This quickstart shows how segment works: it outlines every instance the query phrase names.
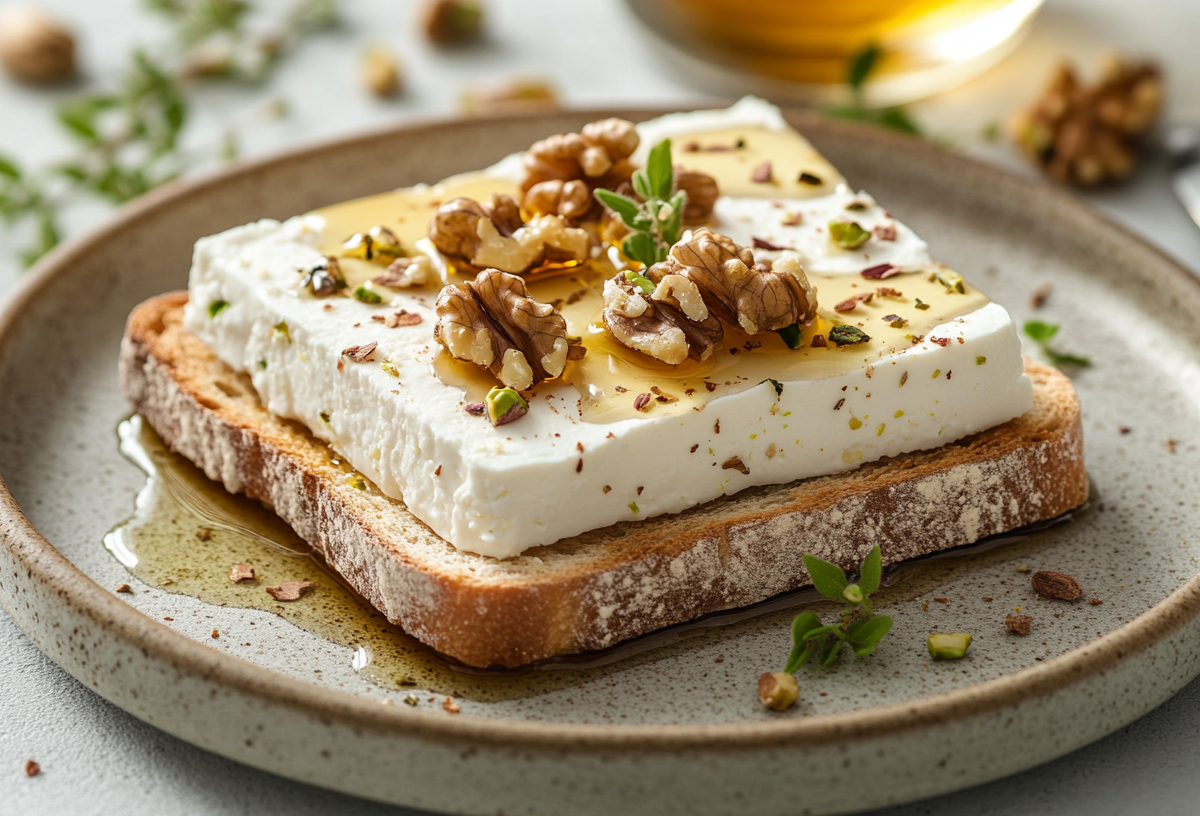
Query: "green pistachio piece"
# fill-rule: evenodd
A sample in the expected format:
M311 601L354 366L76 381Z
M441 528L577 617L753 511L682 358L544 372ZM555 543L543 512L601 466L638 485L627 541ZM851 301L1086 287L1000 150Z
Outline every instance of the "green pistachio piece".
M332 296L347 286L346 282L336 258L326 257L312 266L301 271L303 275L302 285L307 287L315 297L327 297Z
M927 645L930 656L935 660L958 659L964 657L972 641L972 636L967 633L940 633L928 636Z
M210 318L214 318L231 304L224 300L215 300L208 305L207 310Z
M359 473L355 472L348 475L346 478L347 483L358 490L367 491L367 484L365 478Z
M500 426L518 420L528 412L529 408L528 404L518 391L509 387L493 387L486 396L484 402L489 419L494 426Z
M654 283L648 278L634 270L629 270L624 273L627 280L640 290L643 295L649 295L654 291L655 287Z
M965 294L965 286L964 281L961 275L950 270L940 270L935 273L936 280L942 284L948 292L956 292L961 294Z
M364 285L360 285L354 290L353 294L354 298L362 302L370 304L378 304L382 302L382 297L379 293L375 292Z
M871 338L867 334L857 327L846 325L835 325L830 330L828 334L828 340L838 346L853 345L868 342Z
M851 250L861 247L871 236L871 232L866 230L855 221L829 221L828 227L831 240L838 246L844 249Z
M927 310L930 308L930 304L923 302L921 299L917 298L914 307L919 310Z
M284 321L281 321L273 326L275 333L285 339L290 344L292 341L288 324Z
M399 240L393 232L383 225L376 225L365 233L356 233L343 242L343 248L342 257L349 257L385 263L389 263L396 258L406 255Z

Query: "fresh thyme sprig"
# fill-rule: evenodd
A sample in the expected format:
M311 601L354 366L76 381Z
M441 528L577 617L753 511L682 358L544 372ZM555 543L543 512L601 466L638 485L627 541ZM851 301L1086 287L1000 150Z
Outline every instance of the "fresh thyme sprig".
M1089 358L1075 354L1059 352L1052 348L1048 343L1057 335L1060 325L1037 320L1030 320L1023 323L1023 331L1026 336L1037 343L1043 356L1053 365L1060 367L1064 366L1089 367L1091 363Z
M901 106L894 106L883 108L873 108L867 105L865 97L865 87L868 80L878 67L883 51L878 45L871 43L851 59L847 71L847 82L852 94L852 101L850 105L825 107L824 111L827 115L838 118L872 123L883 127L922 137L923 131Z
M874 614L873 605L869 596L879 589L882 570L881 549L876 545L862 562L857 583L850 583L844 571L837 565L811 555L803 555L803 560L815 588L821 595L844 604L838 623L823 625L817 615L811 612L801 612L792 623L793 648L783 671L793 674L815 655L822 666L828 666L837 660L843 644L849 644L858 658L872 654L893 625L891 617Z
M136 49L118 86L68 101L56 110L57 120L79 146L73 156L34 171L20 166L13 158L0 155L0 219L10 224L29 223L36 234L32 245L18 253L21 264L30 265L60 242L61 209L80 194L89 194L114 204L122 203L179 176L196 157L185 156L178 145L189 118L188 92L192 79L218 76L252 81L264 80L282 53L306 34L334 22L334 0L296 0L279 25L278 32L268 35L250 34L247 19L255 9L248 0L144 0L148 9L165 15L174 27L178 47L164 49L165 56L157 57L143 49ZM228 141L218 150L221 159L232 158L236 151Z
M657 143L650 151L645 168L635 171L632 177L633 187L641 202L606 189L597 189L594 194L598 200L615 213L632 232L623 240L621 250L627 257L648 267L666 259L669 250L680 238L682 230L682 219L688 196L682 189L672 194L674 182L670 139Z

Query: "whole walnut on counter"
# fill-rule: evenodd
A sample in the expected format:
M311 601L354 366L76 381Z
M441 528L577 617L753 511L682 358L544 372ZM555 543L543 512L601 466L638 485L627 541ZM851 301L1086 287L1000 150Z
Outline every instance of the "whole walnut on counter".
M1151 63L1129 63L1115 60L1107 66L1098 82L1090 86L1082 84L1070 66L1060 65L1040 101L1016 116L1012 124L1013 138L1031 160L1042 167L1049 176L1063 183L1092 186L1107 180L1118 180L1129 176L1135 164L1137 139L1152 128L1159 113L1163 92L1160 70Z

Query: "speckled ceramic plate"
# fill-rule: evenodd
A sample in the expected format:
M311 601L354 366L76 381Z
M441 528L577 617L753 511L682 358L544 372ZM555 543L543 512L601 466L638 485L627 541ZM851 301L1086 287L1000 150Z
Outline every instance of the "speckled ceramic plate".
M282 217L328 203L481 166L546 134L574 128L607 112L404 128L305 150L157 192L129 206L108 228L56 251L31 275L0 321L0 601L26 633L62 667L115 704L187 741L274 772L349 792L417 807L466 813L828 813L904 801L992 779L1050 759L1109 733L1159 704L1200 672L1200 582L1196 578L1200 477L1194 431L1200 424L1200 286L1168 258L1053 188L902 137L798 117L794 120L856 185L863 185L931 242L935 256L962 270L1023 320L1031 315L1030 293L1046 282L1055 288L1039 317L1062 324L1058 345L1095 361L1074 377L1084 408L1088 467L1095 486L1093 509L1071 525L984 554L932 564L879 594L879 605L897 624L875 657L801 671L802 702L784 714L767 713L756 701L755 679L787 657L789 612L703 632L599 671L490 697L461 694L458 714L368 682L354 648L333 645L269 613L217 607L134 581L101 544L106 532L129 514L144 477L117 452L116 426L129 410L118 389L115 360L126 314L145 297L184 286L193 239L262 216ZM1038 601L1022 568L1069 571L1100 604ZM976 640L966 660L931 664L924 651L926 634L935 631L972 631ZM1006 635L1003 620L1017 606L1036 620L1030 636Z

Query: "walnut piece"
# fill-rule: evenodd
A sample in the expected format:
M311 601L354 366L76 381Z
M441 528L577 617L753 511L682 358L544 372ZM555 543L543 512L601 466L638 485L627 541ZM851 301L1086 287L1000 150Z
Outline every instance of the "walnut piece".
M711 215L716 201L720 194L716 179L703 172L688 169L677 165L674 169L674 186L676 190L683 190L687 195L687 201L684 211L684 223L688 225L696 225L704 223Z
M634 168L628 158L638 146L639 138L633 124L623 119L612 118L593 122L585 126L580 133L557 134L536 142L526 151L523 160L526 175L521 184L522 193L528 192L535 185L552 180L568 181L583 180L592 188L599 187L614 189L621 183L629 181Z
M528 296L523 279L496 269L485 269L471 283L447 285L439 295L435 308L438 318L433 335L453 357L487 368L506 386L522 391L562 374L568 361L582 358L585 350L578 339L569 337L565 321L551 305L537 301Z
M518 204L511 197L494 195L486 205L465 197L456 198L441 205L436 212L429 228L429 238L441 253L458 266L471 270L490 268L519 275L549 263L565 263L583 261L589 256L592 239L586 230L570 227L561 215L543 215L522 223Z
M1014 118L1011 130L1015 140L1033 162L1039 165L1053 178L1064 183L1090 186L1127 177L1133 170L1137 138L1152 129L1163 98L1163 84L1159 69L1151 63L1126 63L1116 58L1105 68L1098 82L1090 87L1081 84L1071 67L1065 64L1059 66L1040 100Z
M708 311L697 287L681 275L665 275L648 295L622 273L605 282L603 293L605 305L602 314L603 321L618 343L672 365L678 364L689 358L699 361L707 360L723 335L723 328L718 319Z
M423 286L432 283L441 281L441 277L436 266L428 255L418 255L414 257L404 257L396 259L390 263L383 274L372 279L372 283L392 288L406 288Z
M738 245L727 237L701 227L685 233L671 249L667 260L653 267L650 276L653 280L668 274L678 274L696 284L709 310L728 323L739 325L750 334L780 329L795 324L808 325L816 315L816 295L795 255L788 253L773 262L756 262L750 249Z
M535 215L557 215L571 221L575 221L587 215L594 205L591 189L583 181L576 179L565 181L558 179L552 179L535 184L526 191L522 203L525 210Z

